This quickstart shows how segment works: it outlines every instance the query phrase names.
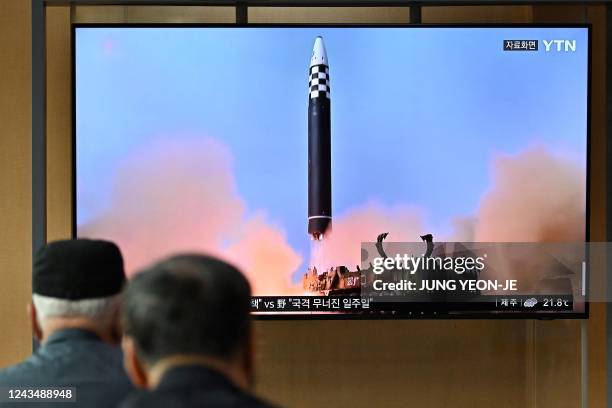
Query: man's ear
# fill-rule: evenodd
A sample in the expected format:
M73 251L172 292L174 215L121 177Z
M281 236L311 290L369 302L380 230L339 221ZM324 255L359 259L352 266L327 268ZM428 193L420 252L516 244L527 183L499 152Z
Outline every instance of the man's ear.
M139 388L148 388L148 382L147 373L144 366L140 361L137 355L134 340L128 336L124 336L122 342L122 346L124 362L124 367L129 377L135 386Z
M111 339L115 344L120 344L122 340L122 330L120 316L120 311L118 307L113 313L113 316L111 322L110 333Z
M32 328L33 336L37 341L42 341L43 337L43 332L41 327L38 321L36 309L32 301L27 304L27 313L31 323Z

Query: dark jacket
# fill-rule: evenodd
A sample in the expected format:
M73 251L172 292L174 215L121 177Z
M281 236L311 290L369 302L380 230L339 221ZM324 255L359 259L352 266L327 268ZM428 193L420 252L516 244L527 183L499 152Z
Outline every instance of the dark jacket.
M31 406L39 407L104 408L114 407L134 389L123 369L122 353L119 348L100 340L98 336L92 332L78 329L66 329L55 333L24 362L0 371L0 388L14 387L19 389L53 387L73 387L75 391L76 403L60 402L56 403L46 402L36 402L0 403L1 408L12 406L23 408Z
M203 366L193 365L188 365L174 368L164 374L157 388L151 391L143 391L132 394L119 408L197 408L201 407L212 408L271 408L272 406L239 389L231 381L215 370Z

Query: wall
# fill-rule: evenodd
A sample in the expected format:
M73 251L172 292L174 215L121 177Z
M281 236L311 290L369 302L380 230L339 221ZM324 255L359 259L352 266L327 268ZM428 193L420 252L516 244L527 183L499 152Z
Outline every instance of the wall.
M284 405L296 407L327 406L374 407L403 407L408 405L431 407L578 407L581 401L580 321L459 320L455 321L263 321L257 322L259 375L258 392ZM15 90L13 97L0 100L0 115L9 117L9 125L14 122L14 132L2 134L0 157L2 191L10 193L10 200L1 201L0 227L9 226L10 238L0 237L0 276L0 311L11 324L10 335L0 337L0 365L18 359L30 349L28 326L20 320L29 287L30 203L29 142L29 37L24 40L16 34L29 36L29 9L16 0L0 2L0 19L9 16L10 27L0 23L1 40L13 45L9 67L13 76L9 79L2 73L0 79ZM47 80L48 238L68 237L70 230L70 97L69 20L118 22L141 18L159 21L170 15L174 21L193 21L194 15L179 7L148 9L140 7L79 7L71 12L69 6L56 6L47 9ZM592 123L593 150L592 227L594 240L604 240L605 175L605 86L605 21L598 18L603 6L593 6L580 11L544 7L518 6L427 10L422 13L427 22L524 22L566 18L579 19L585 14L594 24L593 110ZM601 305L594 305L592 317L587 324L589 335L589 398L591 407L605 407L605 314ZM260 21L308 21L317 20L317 14L288 9L258 9L248 15ZM340 18L344 21L363 21L363 11L346 10L341 14L333 10L325 11L326 19ZM407 14L400 10L369 10L367 15L377 22L391 20ZM226 11L215 11L211 16L216 21L234 17ZM24 99L23 105L15 111L15 102ZM202 8L203 16L211 15ZM20 271L11 276L9 270Z
M31 332L26 316L26 304L30 297L31 289L30 271L31 267L31 141L31 12L29 1L0 1L0 181L0 314L4 328L0 337L0 366L17 362L31 352Z

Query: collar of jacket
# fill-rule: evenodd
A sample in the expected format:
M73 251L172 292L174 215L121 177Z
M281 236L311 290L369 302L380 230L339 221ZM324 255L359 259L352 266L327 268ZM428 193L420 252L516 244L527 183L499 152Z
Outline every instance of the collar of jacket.
M218 371L207 366L192 364L194 365L184 365L171 368L163 375L157 388L159 390L196 387L200 389L228 389L238 390L238 388L226 377Z
M66 341L99 341L101 340L99 336L93 332L88 330L75 328L68 329L59 330L50 335L46 341L42 344L45 346Z

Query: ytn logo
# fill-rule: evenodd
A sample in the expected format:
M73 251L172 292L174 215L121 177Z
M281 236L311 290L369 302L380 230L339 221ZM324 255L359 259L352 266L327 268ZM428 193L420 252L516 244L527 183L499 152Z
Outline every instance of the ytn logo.
M543 42L546 52L556 51L557 52L576 52L576 40L543 40Z

